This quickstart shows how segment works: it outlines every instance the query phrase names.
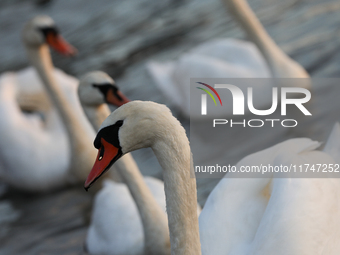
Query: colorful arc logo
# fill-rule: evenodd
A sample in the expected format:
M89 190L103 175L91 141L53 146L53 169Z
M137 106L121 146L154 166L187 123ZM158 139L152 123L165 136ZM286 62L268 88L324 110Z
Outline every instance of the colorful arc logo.
M211 86L207 84L201 82L197 82L197 83L205 86L210 89L210 90L214 92L214 93L218 98L221 105L222 107L222 102L220 97L216 90ZM203 88L197 87L197 88L206 92L213 100L215 104L216 105L217 105L216 101L213 95L208 90Z

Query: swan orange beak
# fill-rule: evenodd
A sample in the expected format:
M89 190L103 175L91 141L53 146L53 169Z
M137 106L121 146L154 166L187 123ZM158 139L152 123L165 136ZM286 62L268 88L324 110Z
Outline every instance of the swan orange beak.
M61 35L54 33L48 33L46 37L46 40L50 47L51 47L59 53L66 56L74 56L77 52L77 50L64 39Z
M101 138L101 146L99 150L98 149L98 154L95 162L93 167L86 180L84 186L85 190L87 191L93 183L111 167L113 163L117 161L122 155L121 149L118 148L114 146L110 143Z
M116 96L111 88L110 88L106 94L106 102L113 105L117 107L119 107L126 103L130 102L130 101L122 92L118 90L116 93L118 94Z

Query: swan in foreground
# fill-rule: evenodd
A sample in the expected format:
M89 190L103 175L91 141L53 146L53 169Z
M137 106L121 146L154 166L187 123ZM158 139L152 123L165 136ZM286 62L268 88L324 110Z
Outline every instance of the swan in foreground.
M319 179L267 178L235 179L229 176L222 180L211 193L200 216L200 230L196 211L196 203L197 199L195 178L191 177L194 173L189 143L184 129L166 106L151 102L133 101L122 106L115 111L103 122L95 139L94 144L98 151L97 159L84 185L85 189L89 188L98 177L123 155L134 150L146 147L152 148L163 169L171 248L171 254L182 255L201 254L200 234L203 254L321 254L325 251L329 254L339 254L339 244L338 244L340 221L338 214L340 207L339 179ZM315 150L320 144L306 138L288 140L262 151L250 155L241 160L238 164L248 164L269 163L273 165L284 164L324 163L331 164L335 163L331 156L324 152Z
M262 25L245 0L224 0L224 1L246 32L252 43L235 39L216 39L204 43L183 54L179 59L163 63L151 62L147 63L147 69L156 83L164 93L186 116L190 116L190 78L301 78L308 78L309 76L302 66L293 60L283 52L267 33ZM259 109L270 106L272 101L272 86L269 82L266 85L253 87L253 94L254 101ZM228 115L232 115L232 111L223 107L217 106L211 114L215 114L219 116L223 111L223 116ZM239 85L238 86L246 96L249 84ZM307 81L299 83L299 87L309 88L311 83Z
M10 72L5 73L0 76L0 109L1 123L0 134L2 138L2 146L0 146L0 178L11 186L30 191L46 191L66 185L69 181L70 157L70 148L67 134L60 118L56 110L52 105L34 68L30 67L16 73ZM33 48L39 48L38 44L43 44L44 51L48 54L47 44L53 47L57 52L67 56L73 53L74 49L69 45L65 41L57 31L53 22L48 16L38 16L28 23L24 29L23 36L25 46L30 49L30 56L36 64L40 61L37 56L33 56ZM53 69L50 74L56 77L57 82L61 85L61 89L76 110L81 113L81 107L76 96L77 80L57 69Z
M54 22L49 16L37 16L28 22L23 29L22 37L30 61L37 71L52 102L52 105L56 108L62 119L66 129L71 147L71 157L70 164L68 167L69 177L68 181L73 183L78 182L86 177L91 168L91 164L92 158L95 158L96 151L89 147L95 134L82 109L78 99L70 102L55 77L53 71L54 69L51 58L48 45L67 55L74 55L75 49L64 41L59 34ZM73 95L76 97L76 91Z
M92 254L156 254L154 255L170 254L170 243L165 210L165 204L164 185L162 181L152 177L143 177L138 167L131 154L127 152L116 164L117 170L122 179L125 184L115 182L107 180L104 182L104 186L96 196L94 203L92 218L86 241L87 250ZM129 101L120 91L113 80L106 73L99 71L95 71L86 74L80 80L78 90L79 98L86 115L95 130L99 129L101 124L111 113L107 103L118 107Z
M235 173L228 173L227 177L222 179L210 194L203 209L199 219L200 234L202 249L202 254L254 254L263 255L277 254L281 255L290 254L338 254L340 250L336 240L340 237L339 229L340 225L338 214L340 207L340 193L338 189L340 183L338 178L233 178ZM332 164L337 163L330 154L315 150L321 144L306 138L298 138L285 141L262 151L250 155L244 158L236 165L237 169L241 166L272 165L283 166L310 164Z

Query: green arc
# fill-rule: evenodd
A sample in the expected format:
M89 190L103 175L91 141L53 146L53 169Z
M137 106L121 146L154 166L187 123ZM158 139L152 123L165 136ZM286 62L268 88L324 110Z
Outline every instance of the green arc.
M210 95L210 96L213 100L216 106L217 104L213 96L208 90L198 87L197 88L202 90L206 92L206 93Z

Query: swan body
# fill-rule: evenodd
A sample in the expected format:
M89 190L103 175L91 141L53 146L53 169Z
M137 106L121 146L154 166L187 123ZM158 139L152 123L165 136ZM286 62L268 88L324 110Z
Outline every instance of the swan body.
M201 254L199 234L201 234L202 254L323 254L326 250L328 254L338 254L340 248L338 243L340 222L338 215L340 204L339 180L335 178L311 179L295 178L265 178L239 179L228 176L219 183L210 195L200 216L200 230L198 230L198 221L193 212L194 206L193 201L196 197L196 189L194 179L190 178L193 167L190 157L190 148L183 129L179 123L165 106L149 102L134 101L124 105L111 114L103 123L96 137L94 144L99 153L95 163L85 183L86 189L122 154L145 147L152 147L163 169L172 254ZM306 138L297 138L288 140L262 151L250 155L239 161L239 165L270 163L274 165L303 164L334 164L335 160L327 153L315 150L321 144ZM340 129L335 128L333 134Z
M9 73L1 74L0 81L0 114L1 118L0 127L1 144L0 149L1 161L3 165L0 170L0 176L3 181L12 186L22 189L32 191L44 191L62 186L65 184L68 177L67 171L70 160L68 154L70 150L64 128L56 111L51 109L44 113L45 119L44 122L38 114L24 114L17 102L17 97L19 90L16 79L19 74Z
M286 55L275 43L265 30L245 0L223 0L231 12L236 18L244 29L252 42L248 42L235 39L216 39L204 43L184 54L177 60L164 63L150 62L147 65L147 69L155 82L164 93L186 116L190 116L190 78L271 78L309 78L308 74L303 67ZM272 102L271 92L272 84L269 83L264 86L254 88L254 101L259 102L256 107L260 108L269 106ZM224 116L231 116L233 112L217 107L211 115L220 116L222 112ZM246 96L248 86L244 85L239 85L239 87ZM299 85L301 87L310 88L310 82L306 82ZM193 115L190 117L199 117Z
M170 98L179 109L181 109L186 116L190 116L190 100L188 100L190 96L190 78L270 78L270 71L264 59L254 44L248 42L235 39L216 39L202 44L182 55L178 60L170 62L160 63L152 61L147 64L147 69L154 80L164 94ZM253 91L265 95L270 101L271 99L267 92L272 92L267 88ZM255 100L263 105L258 107L269 105L268 100ZM247 86L241 87L240 88L246 96L247 93Z
M3 166L0 169L0 178L8 184L17 188L29 191L46 191L64 186L69 183L69 177L68 170L70 163L70 148L67 134L61 119L55 108L51 104L44 88L34 68L29 67L15 73L9 72L5 73L0 76L0 104L1 128L0 132L1 140L0 157ZM78 81L73 77L66 74L58 69L54 69L54 74L62 89L75 109L80 113L82 112L76 93Z
M340 235L337 232L340 222L337 218L337 212L340 206L339 199L340 194L337 190L340 183L338 179L296 178L233 178L232 172L218 183L209 196L199 219L200 234L203 254L322 254L322 249L331 250L333 254L337 254L339 250L334 243L326 243ZM335 164L334 160L329 154L314 150L321 144L306 138L288 140L267 149L250 155L241 160L236 167L248 165L249 166L264 164L278 165L325 164Z
M145 254L143 226L139 214L138 209L126 185L122 183L117 183L110 180L104 180L104 186L95 197L91 221L86 240L87 251L91 254L113 254L140 255ZM153 196L165 215L165 203L164 186L162 182L154 178L146 177L144 179Z

